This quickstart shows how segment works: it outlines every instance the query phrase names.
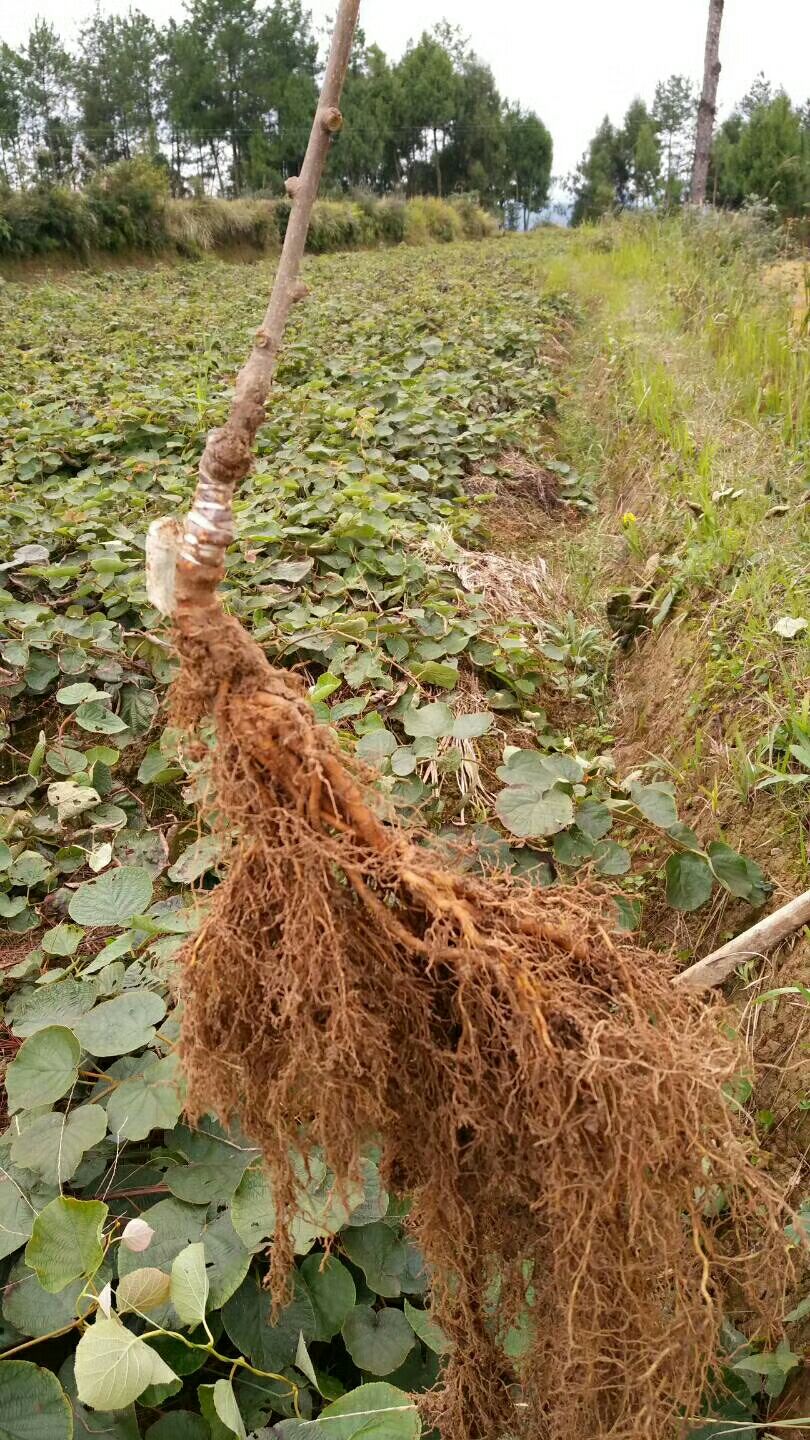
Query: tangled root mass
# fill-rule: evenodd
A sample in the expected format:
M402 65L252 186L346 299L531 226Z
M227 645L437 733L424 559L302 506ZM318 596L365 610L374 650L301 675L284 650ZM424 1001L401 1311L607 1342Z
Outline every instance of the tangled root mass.
M293 1159L303 1143L320 1146L342 1184L356 1176L362 1146L379 1143L388 1184L413 1196L410 1224L431 1270L433 1312L454 1343L440 1387L426 1402L444 1440L492 1440L521 1431L551 1440L674 1436L682 1416L694 1414L719 1339L721 1289L731 1280L738 1299L764 1313L781 1231L776 1200L747 1158L738 1124L722 1096L738 1056L720 1034L716 1014L671 986L668 963L609 930L604 897L586 886L540 889L501 873L481 878L454 868L411 833L377 818L359 773L351 773L330 731L317 725L296 677L273 669L239 626L217 611L179 629L182 670L174 695L175 718L190 728L212 713L218 730L213 762L218 814L241 838L236 857L181 968L183 1053L192 1116L209 1110L238 1121L262 1149L277 1199L278 1227L270 1265L274 1297L282 1299L293 1257L289 1233L298 1181ZM498 1340L528 1308L531 1340L515 1374Z

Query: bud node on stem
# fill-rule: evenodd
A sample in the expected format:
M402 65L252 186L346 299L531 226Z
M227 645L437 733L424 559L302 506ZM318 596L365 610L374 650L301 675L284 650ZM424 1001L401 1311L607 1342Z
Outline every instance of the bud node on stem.
M318 118L322 126L328 133L333 134L337 133L342 128L343 122L343 117L340 110L335 106L329 106L320 110Z

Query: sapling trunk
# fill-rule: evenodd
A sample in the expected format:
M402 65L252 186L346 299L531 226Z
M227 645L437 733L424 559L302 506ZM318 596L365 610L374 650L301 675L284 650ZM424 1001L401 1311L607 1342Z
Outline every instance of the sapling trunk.
M765 1175L749 1162L738 1119L723 1097L738 1060L710 1011L669 984L674 967L615 932L608 893L589 886L540 888L504 872L481 874L474 852L455 859L436 841L384 814L370 776L315 719L302 679L271 664L215 595L232 529L232 491L248 472L287 315L301 292L298 275L308 219L338 108L359 0L341 0L325 81L270 301L224 426L208 438L174 576L164 573L172 550L170 522L158 522L151 560L159 603L173 612L181 669L173 690L173 718L209 747L216 824L238 843L199 932L180 954L181 1046L191 1119L213 1110L261 1146L278 1216L269 1272L276 1306L288 1292L302 1149L319 1148L342 1190L359 1175L363 1146L375 1146L387 1186L411 1196L409 1223L429 1267L434 1315L452 1341L440 1388L422 1402L445 1440L484 1440L525 1431L544 1440L665 1440L684 1414L696 1414L707 1373L720 1351L719 1285L729 1272L766 1327L774 1274L784 1276L780 1204ZM528 1308L530 1320L520 1361L509 1361L502 1342ZM714 1221L722 1195L723 1228Z
M187 517L179 550L176 584L176 623L181 629L191 616L214 605L216 588L224 572L224 554L233 537L232 504L235 488L250 472L256 434L265 417L265 406L290 309L307 292L298 279L313 205L332 137L342 125L339 103L359 8L359 0L341 0L338 12L318 106L300 176L286 183L292 198L292 209L273 286L263 321L255 333L252 352L237 377L233 405L224 426L210 433L199 466L199 475L193 506Z

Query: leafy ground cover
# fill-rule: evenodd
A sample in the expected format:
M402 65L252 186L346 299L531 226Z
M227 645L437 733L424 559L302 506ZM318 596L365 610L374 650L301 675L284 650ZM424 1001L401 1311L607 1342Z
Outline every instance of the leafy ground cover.
M426 1275L402 1225L408 1202L385 1193L371 1153L362 1190L337 1197L318 1154L302 1156L298 1262L290 1305L272 1322L261 1286L274 1207L248 1139L211 1123L193 1131L184 1126L170 991L173 954L197 928L227 851L227 838L201 826L207 781L193 752L166 722L165 693L174 667L166 632L144 594L143 539L149 519L184 508L205 432L224 415L227 382L242 357L268 285L268 266L198 265L2 289L3 587L0 591L6 767L0 790L0 891L9 1127L0 1141L0 1238L7 1403L25 1409L40 1395L55 1440L98 1407L118 1437L218 1437L277 1423L286 1437L317 1413L341 1416L340 1434L358 1434L372 1410L390 1440L419 1433L408 1395L435 1380L444 1341L429 1318ZM723 495L711 499L711 462L684 440L676 463L663 442L686 434L687 420L654 408L639 352L614 340L638 268L653 287L648 248L602 250L586 236L573 250L560 236L310 260L311 301L297 309L254 474L239 501L237 541L230 556L226 600L277 660L305 672L316 712L365 758L394 802L448 839L463 833L477 844L479 863L515 866L545 885L593 871L612 889L625 926L664 913L703 919L764 903L774 879L768 846L749 859L745 827L694 801L692 773L666 745L633 748L619 731L614 683L641 631L678 635L710 582L753 614L748 592L726 583ZM648 521L639 502L613 504L617 458L606 438L661 463L661 484L694 486L704 509ZM765 436L799 475L802 443L769 400ZM605 430L590 381L609 357L620 426ZM771 769L792 774L799 730L771 741ZM599 285L607 307L597 330L578 324ZM779 650L786 676L804 636L801 625ZM747 1413L765 1372L747 1368ZM789 1346L773 1364L784 1379L796 1366ZM778 615L801 620L772 582ZM745 527L733 531L738 558L752 542ZM520 1332L503 1338L508 1354L519 1356Z

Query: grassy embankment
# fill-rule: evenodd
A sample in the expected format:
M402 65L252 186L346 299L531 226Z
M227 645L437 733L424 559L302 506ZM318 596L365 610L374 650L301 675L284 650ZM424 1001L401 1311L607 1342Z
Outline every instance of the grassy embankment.
M810 715L807 687L808 630L807 511L810 448L810 354L797 326L791 327L787 297L763 285L763 270L749 244L734 251L734 229L720 226L705 233L674 224L620 227L576 234L549 266L548 284L570 288L589 316L575 348L571 398L564 410L561 442L598 484L601 517L559 551L574 610L612 615L623 646L615 668L616 696L612 717L624 763L660 758L689 793L695 824L719 825L752 853L788 892L808 885L802 757L789 748L806 744Z
M157 259L199 258L213 252L237 260L280 251L292 204L288 199L248 198L229 200L212 198L174 199L167 196L165 176L140 162L121 162L92 181L83 192L56 187L0 194L0 273L13 280L47 269L63 269L89 265L95 268ZM497 220L468 197L399 199L368 196L315 202L306 246L313 254L400 244L419 245L489 237L497 230Z
M807 833L810 744L808 513L810 477L810 355L800 262L774 266L767 241L735 221L619 225L568 236L549 263L547 284L570 290L585 313L572 349L571 392L562 409L561 445L599 494L599 516L572 535L558 537L545 549L580 625L619 630L608 689L607 724L621 770L647 765L675 782L683 816L703 840L717 834L758 861L775 886L772 905L809 887ZM761 1072L754 1102L764 1160L783 1175L793 1202L803 1199L803 1164L808 1141L808 993L810 946L802 936L789 952L752 966L736 994ZM654 943L676 943L687 960L749 924L751 916L722 891L693 914L679 914L653 894L645 912L645 932Z
M580 629L612 629L617 643L606 693L606 735L621 771L643 766L674 780L683 816L704 842L717 834L758 861L775 886L773 905L807 888L810 767L810 568L808 562L810 479L810 351L807 262L774 260L769 238L737 220L722 217L703 223L620 223L566 237L549 263L547 285L571 291L583 313L570 353L570 393L561 416L560 448L593 484L599 515L573 534L551 537L544 550ZM806 1204L810 1103L810 943L806 933L779 955L748 965L731 991L756 1067L754 1089L742 1082L764 1164L778 1176L792 1205ZM643 930L652 943L676 943L687 961L751 923L749 912L720 890L710 904L683 915L653 895L646 907ZM774 1380L768 1429L808 1424L810 1391L807 1370ZM807 1304L799 1298L798 1315L786 1329L795 1352L807 1349Z

